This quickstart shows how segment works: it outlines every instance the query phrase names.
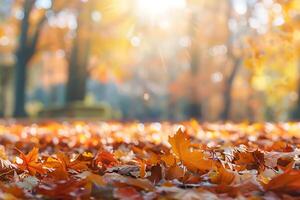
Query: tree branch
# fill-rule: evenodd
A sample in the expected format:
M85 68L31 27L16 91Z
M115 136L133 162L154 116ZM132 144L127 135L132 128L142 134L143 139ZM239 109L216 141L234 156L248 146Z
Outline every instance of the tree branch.
M233 68L227 80L227 84L232 85L233 82L238 71L240 64L241 66L242 59L240 58L236 58L238 59L235 59L234 63Z
M47 18L46 13L54 8L53 7L55 0L52 0L51 7L46 10L45 9L45 13L37 24L36 27L35 31L31 39L30 45L29 43L28 46L28 53L27 58L28 60L33 56L36 51L38 41L40 37L42 29L44 24L47 20Z
M43 26L45 22L47 19L46 15L44 15L38 23L36 27L36 30L32 37L31 42L28 47L29 53L29 59L31 58L36 50L38 40L39 40Z

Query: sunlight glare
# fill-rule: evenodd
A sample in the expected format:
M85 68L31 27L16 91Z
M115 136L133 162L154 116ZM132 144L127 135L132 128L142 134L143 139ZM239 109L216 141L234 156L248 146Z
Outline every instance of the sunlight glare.
M171 11L177 9L181 9L185 8L186 4L186 0L137 0L136 5L137 3L137 10L139 15L143 18L147 18L151 20L157 20L164 16L166 16Z

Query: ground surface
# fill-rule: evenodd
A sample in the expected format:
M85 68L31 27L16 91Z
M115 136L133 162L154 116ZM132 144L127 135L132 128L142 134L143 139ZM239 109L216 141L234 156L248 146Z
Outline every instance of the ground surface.
M159 123L146 124L134 123L123 124L119 123L53 122L49 121L36 124L21 124L13 122L3 122L0 126L0 199L131 199L135 200L144 199L235 199L300 199L300 138L300 124L296 123L272 124L199 124L195 121L185 122L181 124Z

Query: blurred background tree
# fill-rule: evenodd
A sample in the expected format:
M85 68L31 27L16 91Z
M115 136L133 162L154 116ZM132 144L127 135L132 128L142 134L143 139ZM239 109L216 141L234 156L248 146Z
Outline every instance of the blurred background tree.
M253 87L258 91L261 91L266 103L264 109L270 119L274 120L279 118L284 119L289 118L289 113L292 113L292 118L299 119L299 69L299 26L300 2L292 0L284 1L279 0L267 4L266 7L268 16L265 20L264 26L257 25L258 29L262 34L253 37L249 40L250 54L246 62L254 74L251 79ZM257 4L262 8L263 1ZM293 102L292 104L287 102Z
M0 100L0 114L6 116L37 116L43 111L51 109L56 112L76 103L93 110L99 116L107 119L174 120L182 120L192 118L209 121L214 120L254 121L267 120L288 120L292 112L295 117L300 106L299 95L299 2L295 0L215 0L209 1L197 0L71 0L2 0L0 7ZM100 113L99 107L106 111Z

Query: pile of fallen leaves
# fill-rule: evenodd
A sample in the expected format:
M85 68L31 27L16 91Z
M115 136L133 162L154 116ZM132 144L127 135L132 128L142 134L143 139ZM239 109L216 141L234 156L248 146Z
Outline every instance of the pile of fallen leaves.
M41 122L37 124L19 123L8 121L2 122L0 129L0 199L129 199L137 200L168 199L279 199L300 199L300 123L260 124L208 124L200 124L194 120L180 124L164 123L151 123L147 124L137 123L72 122Z

